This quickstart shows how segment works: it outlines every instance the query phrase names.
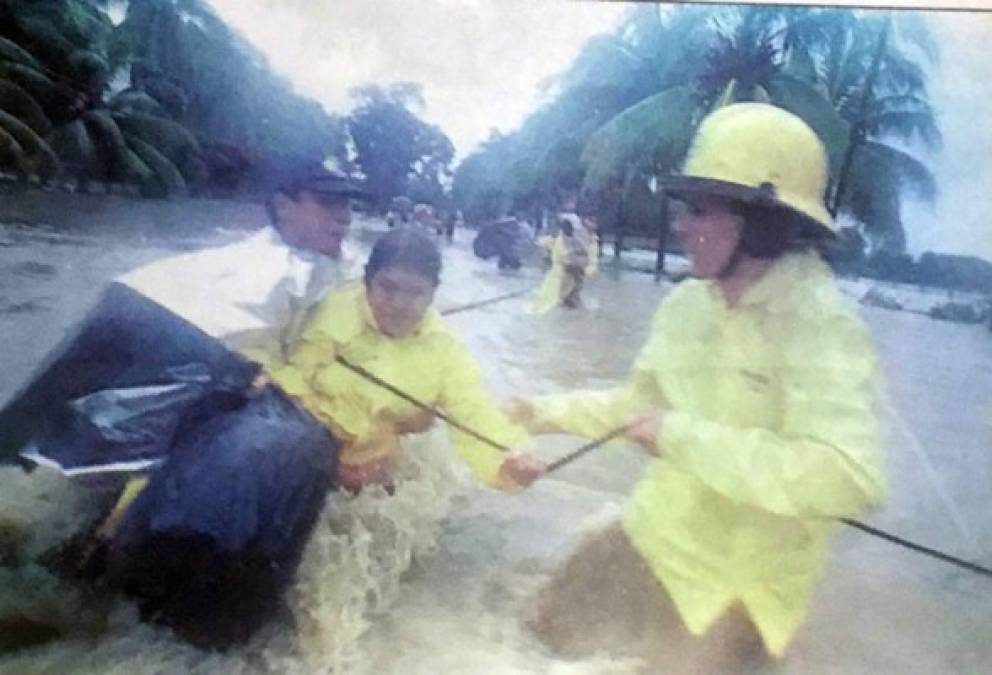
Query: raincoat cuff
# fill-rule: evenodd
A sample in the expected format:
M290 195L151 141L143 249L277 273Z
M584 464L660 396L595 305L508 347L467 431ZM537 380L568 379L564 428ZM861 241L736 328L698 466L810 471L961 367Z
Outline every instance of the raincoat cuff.
M696 422L693 416L685 412L671 411L665 414L661 432L656 440L656 444L660 449L663 456L677 461L686 448L690 447L690 441L693 435L698 431Z
M543 433L556 433L561 429L560 421L568 415L569 409L569 401L566 396L553 394L530 398L529 402L534 410L533 420L523 425L530 434Z
M285 393L291 396L300 397L305 396L310 390L305 378L299 370L291 366L287 366L274 370L271 374L272 379L283 389Z
M491 452L481 453L477 456L470 459L468 463L473 472L481 482L488 486L496 489L505 490L507 487L500 474L500 469L506 456L502 453L494 450Z

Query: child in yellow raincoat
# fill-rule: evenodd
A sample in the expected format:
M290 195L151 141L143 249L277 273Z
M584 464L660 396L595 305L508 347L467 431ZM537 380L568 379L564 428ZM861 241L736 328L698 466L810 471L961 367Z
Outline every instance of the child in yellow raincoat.
M575 213L564 213L560 215L561 229L555 237L544 237L538 244L548 250L551 261L551 268L546 274L533 298L532 312L542 314L559 305L571 308L581 306L580 294L586 279L591 277L598 271L598 244L595 236Z
M770 105L748 103L723 107L701 123L681 175L667 184L668 193L683 204L674 228L684 243L698 280L685 282L664 299L654 319L652 333L623 386L613 390L580 392L511 403L511 416L534 432L563 432L595 437L628 422L628 437L657 458L640 479L620 521L584 541L542 591L532 625L538 637L558 652L576 654L614 645L618 630L627 631L625 642L643 638L648 660L658 672L742 672L753 662L783 655L803 620L840 517L859 517L881 500L885 487L876 415L877 369L875 353L865 326L842 299L829 269L816 252L815 241L833 236L834 222L822 204L828 170L825 150L813 131L798 117Z
M437 247L423 234L408 228L391 231L375 244L366 268L364 281L349 285L327 295L284 365L271 371L272 378L346 442L340 454L339 484L354 492L371 483L391 485L401 452L399 437L405 433L426 430L433 420L430 414L335 361L341 357L473 430L508 447L516 447L528 438L522 429L510 423L482 388L480 371L472 355L431 306L439 278L441 262ZM506 454L461 431L450 429L454 446L482 482L503 489L526 486L540 474L544 466L523 452Z

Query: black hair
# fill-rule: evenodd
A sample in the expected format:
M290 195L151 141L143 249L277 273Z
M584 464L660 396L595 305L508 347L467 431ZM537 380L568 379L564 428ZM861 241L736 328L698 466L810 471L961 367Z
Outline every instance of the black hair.
M570 220L566 218L567 219L561 219L560 224L560 228L562 232L565 236L569 237L573 236L574 228Z
M351 197L356 196L360 193L349 181L348 177L338 172L332 172L315 163L304 163L297 165L291 165L278 169L265 202L265 208L274 226L279 227L278 216L275 206L275 196L281 194L295 201L299 200L301 193L307 191L319 202L326 205L347 203Z
M820 232L821 227L812 225L806 218L780 207L734 201L731 208L742 217L744 222L741 233L740 247L742 252L753 258L764 259L775 259L789 252L803 252L813 250L821 252L826 239Z
M435 287L440 283L441 257L438 249L432 240L424 234L411 227L400 227L389 232L381 237L373 247L366 265L364 278L367 285L380 270L387 268L396 267L429 279Z

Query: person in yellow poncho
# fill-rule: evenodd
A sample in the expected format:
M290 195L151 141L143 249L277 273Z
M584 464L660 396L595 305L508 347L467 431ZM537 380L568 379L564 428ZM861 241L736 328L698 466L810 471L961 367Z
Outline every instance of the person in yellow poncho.
M815 133L798 117L768 104L730 104L711 114L698 129L681 175L668 182L666 190L681 206L673 224L689 255L697 280L685 282L664 299L654 319L652 333L623 386L613 390L580 392L511 402L511 416L534 432L563 432L595 437L628 422L628 437L656 457L638 483L619 521L585 539L540 594L532 627L539 638L559 653L578 654L614 645L618 629L643 638L648 660L660 672L742 672L753 662L783 655L804 618L839 518L861 516L884 497L885 484L875 409L878 372L875 353L865 326L843 300L828 267L815 251L819 242L831 237L835 226L822 201L828 175L826 153Z
M429 413L359 375L335 360L339 356L422 402L439 409L455 421L507 447L516 447L527 440L526 432L509 422L483 389L478 365L461 341L431 306L439 278L441 262L437 248L427 236L408 227L390 232L375 243L366 268L364 282L352 283L326 296L284 366L273 369L269 375L346 442L340 453L339 484L354 492L369 484L391 485L401 450L399 438L404 433L425 430L433 420ZM506 454L461 431L450 429L454 446L482 483L507 490L526 486L541 474L544 465L523 452Z
M598 243L595 235L575 213L561 213L559 219L561 228L556 236L542 238L538 245L548 249L551 261L551 267L532 299L532 312L542 314L559 305L570 308L581 307L580 294L586 279L592 277L598 269Z

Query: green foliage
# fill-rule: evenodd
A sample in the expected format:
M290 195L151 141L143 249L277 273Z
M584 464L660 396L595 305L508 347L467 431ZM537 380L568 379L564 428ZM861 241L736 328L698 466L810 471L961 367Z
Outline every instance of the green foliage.
M2 127L0 127L0 165L4 165L15 170L22 178L26 178L30 172L30 165L29 160L24 150L17 140L15 136Z
M262 57L247 42L230 31L202 0L130 0L124 23L116 29L101 8L105 3L84 0L0 0L0 110L31 129L30 143L20 127L6 119L0 167L12 168L24 175L52 176L60 157L66 174L83 182L93 179L130 182L147 195L164 195L210 180L210 162L217 161L225 186L243 184L232 172L251 170L254 157L275 163L284 157L322 161L330 154L345 155L342 123L324 113L317 104L294 95L288 82L273 75ZM131 86L106 101L108 80L130 70Z
M768 92L772 102L800 117L815 131L826 148L830 163L831 175L836 176L848 145L851 129L850 124L842 118L828 100L810 84L784 73L774 76L769 82Z
M200 150L198 142L186 128L177 123L165 118L147 114L135 112L126 114L120 113L112 113L112 117L123 132L141 140L155 148L164 156L177 165L183 163L190 154L198 154Z
M288 81L272 73L263 56L244 39L231 31L204 2L197 0L131 0L125 20L118 29L118 40L130 45L132 60L132 85L156 99L171 116L186 127L207 146L227 146L238 148L243 156L259 158L263 164L289 158L321 162L329 156L346 159L344 124L340 119L330 116L315 102L296 95Z
M384 209L394 197L408 192L415 201L427 201L437 204L443 200L445 182L450 176L450 165L454 155L454 146L438 126L425 123L410 108L414 106L423 106L423 101L419 86L411 83L397 83L384 87L368 85L354 89L352 95L358 103L347 119L347 126L357 152L356 161L367 178L367 188L375 203Z
M59 171L59 161L55 154L45 141L29 126L11 114L0 110L0 127L8 134L14 138L21 152L21 156L17 161L17 165L22 169L26 167L29 174L35 174L46 180L54 176Z
M882 250L895 254L905 251L905 237L900 214L900 198L906 191L923 200L932 201L936 195L936 185L932 173L921 162L905 152L880 143L870 141L858 146L851 167L850 181L841 207L865 226L865 234L873 250Z
M570 68L547 83L553 98L532 114L517 132L492 139L464 161L456 174L453 190L457 204L469 214L500 215L494 212L537 201L552 202L561 185L579 177L584 191L607 206L640 183L678 168L698 120L714 107L737 101L766 101L782 107L805 119L822 139L830 157L831 185L837 185L849 146L856 145L840 210L855 219L872 249L902 252L906 241L899 213L901 197L909 190L926 200L935 198L934 176L916 154L892 147L889 140L917 146L924 152L939 150L941 138L927 92L923 66L937 59L936 46L923 18L911 13L867 13L844 9L767 6L635 6L615 34L592 37ZM887 25L892 27L869 98L863 96L881 34ZM574 149L585 142L576 165ZM578 119L595 125L588 131Z
M124 132L124 136L128 146L150 170L152 174L143 185L146 196L164 197L182 191L186 189L186 182L175 164L153 146L140 138Z
M694 96L687 87L675 87L644 100L622 112L601 128L591 137L581 157L582 164L587 167L584 186L588 191L594 192L604 189L612 181L623 180L628 172L649 168L666 173L675 168L686 152L688 140L691 136L696 109Z
M53 121L60 120L66 116L67 110L72 104L74 97L72 91L65 85L58 85L48 76L42 72L24 65L6 62L0 64L0 81L4 81L17 86L31 96L39 107L46 111Z
M46 138L46 141L62 160L73 176L86 178L96 177L98 161L97 151L93 140L81 118L54 129Z
M0 111L4 111L20 120L42 136L50 132L52 126L50 121L42 108L33 97L16 84L7 80L0 80Z
M96 150L96 155L104 169L104 179L117 182L126 182L147 178L146 172L136 165L121 131L113 117L106 110L90 110L82 116L82 120Z
M133 114L137 113L166 118L168 114L158 100L142 90L134 89L128 89L117 94L109 103L109 108L118 113Z
M42 66L28 51L22 48L15 42L0 36L0 61L10 62L26 66L34 70L41 70Z

